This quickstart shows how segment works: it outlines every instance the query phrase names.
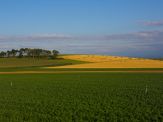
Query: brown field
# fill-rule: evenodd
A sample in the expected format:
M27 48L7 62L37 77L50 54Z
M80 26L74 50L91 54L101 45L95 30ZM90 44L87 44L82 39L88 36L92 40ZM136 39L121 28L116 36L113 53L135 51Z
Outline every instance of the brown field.
M69 59L83 61L90 62L88 63L82 64L70 65L62 66L52 67L48 67L51 68L163 68L163 61L149 59L135 58L126 57L114 56L110 56L94 55L65 55L67 56L62 56L62 58L67 59Z

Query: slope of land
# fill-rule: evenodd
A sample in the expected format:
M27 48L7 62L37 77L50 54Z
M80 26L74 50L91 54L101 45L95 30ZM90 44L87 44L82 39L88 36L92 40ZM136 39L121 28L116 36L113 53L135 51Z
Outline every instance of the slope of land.
M90 63L81 64L69 65L54 67L48 67L51 68L163 68L163 61L149 59L137 58L124 57L114 56L110 56L94 55L64 55L66 56L62 56L62 58L67 59L82 61L85 61Z
M18 67L16 68L21 67L19 68L24 67L36 67L51 66L58 66L69 65L76 64L85 63L82 61L67 59L63 59L59 58L57 59L53 59L39 58L41 59L37 58L33 59L34 58L0 58L0 68L11 68Z

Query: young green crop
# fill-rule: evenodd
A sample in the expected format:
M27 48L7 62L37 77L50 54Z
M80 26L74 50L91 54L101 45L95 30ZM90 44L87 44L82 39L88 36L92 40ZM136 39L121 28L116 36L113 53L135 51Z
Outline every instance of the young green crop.
M163 75L158 73L91 73L70 73L68 74L34 74L14 75L10 74L4 75L0 75L0 121L11 121L15 122L26 121L56 121L70 122L72 121L83 122L102 121L100 122L109 121L122 121L120 122L129 121L129 122L136 121L163 121ZM149 88L146 94L146 86Z

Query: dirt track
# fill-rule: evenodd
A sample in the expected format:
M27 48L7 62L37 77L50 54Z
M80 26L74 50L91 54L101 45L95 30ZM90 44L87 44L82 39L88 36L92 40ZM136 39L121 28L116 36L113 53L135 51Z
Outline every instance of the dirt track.
M129 71L22 71L8 72L0 72L0 74L55 74L70 73L163 73L163 70L152 70L140 71L136 71L130 70L132 71L127 70Z

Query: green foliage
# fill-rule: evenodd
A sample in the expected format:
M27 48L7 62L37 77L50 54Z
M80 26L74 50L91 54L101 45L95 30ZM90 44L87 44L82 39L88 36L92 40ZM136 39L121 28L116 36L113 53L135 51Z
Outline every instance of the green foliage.
M39 58L43 57L41 58L45 57L43 58L48 57L53 57L53 59L57 57L59 53L59 51L55 50L52 51L48 50L41 49L37 48L31 49L33 48L22 48L18 50L12 49L13 50L9 50L5 52L4 51L0 52L0 58L18 57L19 58L26 57Z
M58 56L59 52L60 51L54 50L52 51L53 55L53 58L56 58Z
M11 121L15 122L26 121L28 122L33 121L37 121L68 122L76 121L77 122L92 122L96 121L101 122L113 121L124 122L134 122L141 121L139 122L150 121L163 121L163 75L158 73L91 73L70 73L68 74L34 74L14 75L10 74L4 75L0 75L0 121ZM145 93L146 84L148 87L148 91L149 92ZM13 85L11 87L11 81Z

